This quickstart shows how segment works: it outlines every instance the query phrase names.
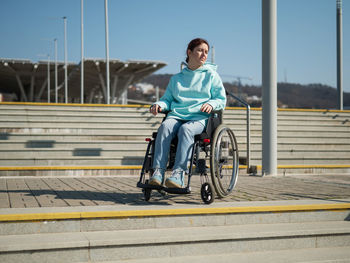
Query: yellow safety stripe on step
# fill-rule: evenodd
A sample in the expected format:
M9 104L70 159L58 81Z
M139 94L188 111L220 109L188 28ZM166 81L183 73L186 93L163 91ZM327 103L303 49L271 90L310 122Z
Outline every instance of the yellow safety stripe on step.
M319 165L315 164L313 165L277 165L277 168L280 169L335 169L350 168L350 165L346 164L342 165L343 164L333 164L335 165L329 164L321 164ZM260 170L262 169L262 165L256 165L257 169Z
M33 170L126 170L141 169L142 167L143 166L136 165L134 166L45 166L27 166L29 167L24 166L18 167L14 166L10 167L0 167L0 170L10 170L14 171Z
M343 164L345 165L338 164L334 165L330 164L328 164L323 165L278 165L277 167L280 169L291 169L295 168L296 169L301 168L299 169L308 168L350 168L350 165Z
M45 166L27 166L29 167L23 166L4 166L0 167L0 171L14 171L37 170L139 170L143 167L138 165L131 166L133 165L129 166ZM343 165L340 164L336 165L332 165L322 164L320 165L278 165L277 168L280 169L320 169L324 168L327 169L335 169L350 168L350 165L345 164ZM247 169L247 165L240 165L239 168L242 169ZM262 165L256 165L257 169L260 170L262 169ZM233 167L228 167L231 168Z
M121 107L140 108L149 108L150 106L151 105L131 104L89 104L69 103L47 103L27 102L0 102L0 106L1 104L6 105L21 105L40 106L68 106L87 107Z
M48 103L28 102L0 102L0 104L7 105L23 105L44 106L68 106L89 107L120 107L141 108L149 108L150 106L151 105L131 104L91 104L69 103ZM276 110L281 111L286 111L303 112L301 111L308 112L343 112L347 113L348 111L350 114L350 110L340 110L318 109L313 109L291 108L279 108ZM243 107L227 107L224 109L231 110L244 110L247 108ZM252 107L251 110L256 111L261 111L262 109L263 108L258 108Z
M27 221L39 221L54 220L77 219L119 218L140 217L157 217L162 216L197 215L220 214L248 213L279 212L295 212L318 211L322 211L327 210L331 211L350 210L350 203L339 203L335 204L324 204L302 205L261 206L243 207L215 207L195 208L171 209L141 210L119 211L107 211L85 212L72 212L50 213L17 214L6 214L0 215L0 221L4 222Z
M312 112L335 113L350 113L350 110L337 110L319 109L311 109L293 108L278 108L277 111L294 112ZM229 110L246 110L246 108L244 107L227 107L224 109ZM253 108L249 108L253 111L262 111L262 108L257 108L251 107Z
M343 112L348 113L350 112L350 110L336 110L320 109L306 109L290 108L279 108L276 110L280 111L284 111L299 112L321 112L328 113L326 112L335 113L339 113Z
M22 171L43 170L138 170L142 169L142 166L136 165L133 166L45 166L27 166L29 167L23 166L19 167L21 166L16 167L16 166L8 167L2 166L4 167L0 167L0 171ZM240 165L239 168L241 169L245 169L248 167L245 165ZM233 168L231 167L233 166L229 167L227 168Z

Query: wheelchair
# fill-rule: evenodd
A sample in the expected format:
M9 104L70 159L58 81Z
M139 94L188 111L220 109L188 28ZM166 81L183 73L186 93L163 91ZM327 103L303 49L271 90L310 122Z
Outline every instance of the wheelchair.
M148 182L153 173L152 167L155 143L157 132L152 133L152 138L145 138L148 143L147 148L141 171L141 175L137 184L137 187L141 188L146 202L150 200L152 191L156 190L163 195L170 194L191 194L191 188L190 186L192 175L196 174L200 176L201 188L200 192L202 201L206 204L213 203L215 193L218 198L224 198L232 192L237 182L239 170L239 159L238 146L235 135L232 130L222 123L223 115L223 111L214 111L209 115L208 123L204 132L195 136L192 148L192 153L189 162L189 167L187 175L187 185L183 188L168 188L164 186L150 185ZM175 160L177 144L177 137L175 137L171 143L168 161L167 170L172 170ZM163 121L166 117L166 112ZM208 173L210 174L210 181Z

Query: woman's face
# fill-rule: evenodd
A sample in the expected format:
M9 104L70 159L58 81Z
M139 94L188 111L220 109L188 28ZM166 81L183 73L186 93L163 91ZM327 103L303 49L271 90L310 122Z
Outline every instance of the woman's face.
M208 46L204 43L202 43L194 48L194 49L192 52L190 49L187 51L189 59L189 64L196 65L199 67L203 65L206 62L208 54Z

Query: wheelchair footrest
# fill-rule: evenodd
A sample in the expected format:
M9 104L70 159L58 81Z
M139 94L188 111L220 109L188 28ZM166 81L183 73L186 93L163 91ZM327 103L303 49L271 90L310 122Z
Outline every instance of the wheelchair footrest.
M190 194L191 192L190 188L186 187L184 188L164 188L162 189L168 193L175 194Z
M143 184L145 183L138 182L137 185L137 187L145 189L148 189L160 191L164 191L168 193L175 194L189 194L191 193L191 189L189 187L181 188L169 188L162 186L147 184Z

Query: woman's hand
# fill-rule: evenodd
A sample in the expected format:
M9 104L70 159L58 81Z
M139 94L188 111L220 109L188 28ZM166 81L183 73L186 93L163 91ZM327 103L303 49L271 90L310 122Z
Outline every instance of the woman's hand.
M209 114L210 114L213 109L213 108L210 104L206 103L204 104L203 104L200 110L203 112L205 112Z
M157 112L161 112L161 107L157 104L153 104L150 108L150 112L155 116L159 113Z

